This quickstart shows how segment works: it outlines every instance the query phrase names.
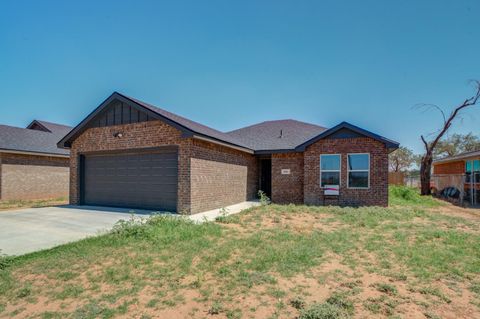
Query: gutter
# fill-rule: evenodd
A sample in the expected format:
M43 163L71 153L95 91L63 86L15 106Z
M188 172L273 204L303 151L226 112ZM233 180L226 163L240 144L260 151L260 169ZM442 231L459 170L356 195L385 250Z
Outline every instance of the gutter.
M70 155L57 154L40 152L28 151L11 150L7 149L0 149L0 153L18 154L21 155L31 155L40 156L51 157L66 158L70 158Z
M256 150L254 153L257 155L265 155L283 153L303 153L303 151L298 151L295 149L275 149L271 150Z

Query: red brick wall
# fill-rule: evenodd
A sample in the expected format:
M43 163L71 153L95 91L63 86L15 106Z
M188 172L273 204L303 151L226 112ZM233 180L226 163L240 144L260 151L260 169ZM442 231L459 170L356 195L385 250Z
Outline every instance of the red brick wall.
M307 148L304 154L304 200L305 204L318 205L323 203L322 198L323 191L320 187L320 154L341 154L341 179L339 203L342 205L350 205L354 206L363 205L367 205L388 206L388 152L384 144L370 138L362 138L332 139L326 139L318 141ZM347 189L347 153L370 153L370 189Z
M205 211L241 202L255 198L258 187L258 168L256 156L250 154L221 146L211 143L197 140L193 140L191 155L191 212L193 213Z
M181 137L181 131L160 121L150 121L146 122L88 129L73 142L71 150L70 199L72 204L79 204L78 173L78 157L80 153L96 151L108 151L178 145L179 158L177 209L179 213L194 213L221 207L251 199L255 196L258 178L256 160L254 156L249 154L214 144ZM113 136L116 132L121 132L123 136L119 139Z
M67 197L69 184L69 159L65 158L18 154L0 153L0 200L18 200L45 199Z
M299 204L303 204L304 200L304 185L303 181L304 177L304 160L303 153L286 153L284 154L272 154L272 193L271 197L273 203L285 204L292 203ZM281 169L290 169L290 174L281 174Z
M180 212L186 212L190 211L190 191L188 147L192 140L188 139L182 139L180 131L160 121L150 121L138 123L105 127L89 128L73 141L71 150L70 191L70 200L71 204L79 204L80 197L78 175L78 161L80 153L86 153L94 151L110 151L143 148L157 147L169 145L177 145L179 154L179 166L178 177L177 210ZM122 138L114 137L114 134L120 132L122 133Z
M465 172L465 162L463 161L456 161L454 162L444 163L434 164L433 170L433 174L464 174Z

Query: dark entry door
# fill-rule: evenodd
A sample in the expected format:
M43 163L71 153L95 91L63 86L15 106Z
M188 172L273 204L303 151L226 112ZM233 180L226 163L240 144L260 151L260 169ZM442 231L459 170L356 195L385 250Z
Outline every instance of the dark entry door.
M176 211L178 175L178 160L177 151L172 149L155 152L143 153L130 153L85 155L83 159L83 204L91 205L138 208L171 211Z
M271 159L261 159L260 162L260 190L262 190L269 197L271 197Z

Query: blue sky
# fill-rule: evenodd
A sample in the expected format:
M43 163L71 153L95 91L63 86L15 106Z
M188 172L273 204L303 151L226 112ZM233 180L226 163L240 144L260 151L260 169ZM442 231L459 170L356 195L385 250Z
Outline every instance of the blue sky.
M418 103L433 103L449 108L474 93L468 79L480 79L480 0L466 1L297 1L224 1L11 1L5 0L0 3L0 123L18 126L27 125L33 118L75 125L104 99L115 90L138 98L220 130L230 130L265 120L291 118L331 127L342 121L347 121L396 140L416 151L421 151L420 134L432 132L442 122L439 114L426 114L411 108ZM480 106L465 113L464 120L453 127L452 132L473 132L480 135Z

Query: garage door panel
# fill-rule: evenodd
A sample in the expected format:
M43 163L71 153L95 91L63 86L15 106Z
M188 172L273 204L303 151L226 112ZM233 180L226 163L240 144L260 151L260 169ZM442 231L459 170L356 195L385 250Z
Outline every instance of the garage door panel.
M120 206L175 211L177 200L178 170L178 156L176 151L169 152L128 154L112 154L90 155L85 156L84 169L84 203L88 205Z

